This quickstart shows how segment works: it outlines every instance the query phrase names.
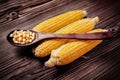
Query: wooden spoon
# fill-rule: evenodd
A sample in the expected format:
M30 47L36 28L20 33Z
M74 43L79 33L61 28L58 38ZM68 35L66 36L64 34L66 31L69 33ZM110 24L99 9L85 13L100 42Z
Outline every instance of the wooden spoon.
M10 32L7 36L7 38L8 42L9 42L13 45L19 47L29 46L38 42L42 40L49 39L57 38L62 39L72 39L87 40L98 40L107 39L113 37L113 35L115 31L116 30L111 29L113 30L107 30L104 32L99 32L91 33L77 34L57 34L49 33L51 34L46 33L42 33L31 30L28 30L36 34L35 38L31 43L25 44L21 44L15 43L14 44L13 39L14 38L10 37L10 33L11 34L15 31L17 30L15 30ZM22 30L25 31L27 30ZM18 29L17 31L19 31Z

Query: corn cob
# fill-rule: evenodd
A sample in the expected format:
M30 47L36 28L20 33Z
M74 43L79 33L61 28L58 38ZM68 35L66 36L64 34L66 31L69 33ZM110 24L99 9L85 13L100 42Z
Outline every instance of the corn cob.
M75 11L70 11L57 16L49 19L39 24L32 29L39 32L40 32L51 33L49 32L54 32L63 27L69 24L82 18L86 16L87 14L87 12L83 10L73 10Z
M97 17L93 18L88 18L76 21L77 22L73 22L73 23L66 26L55 32L55 34L61 34L76 33L84 33L89 31L93 29L95 25L99 20L99 18ZM69 39L53 39L51 40L47 40L45 41L41 44L35 49L35 56L38 57L43 57L48 56L51 52L52 50L56 49L62 45L70 41Z
M50 67L52 67L56 65L64 65L68 64L72 62L80 57L94 48L103 41L101 40L75 40L77 41L67 43L63 45L57 49L52 51L50 58L46 63L45 61L45 66ZM97 29L90 32L95 32L106 31L101 29Z

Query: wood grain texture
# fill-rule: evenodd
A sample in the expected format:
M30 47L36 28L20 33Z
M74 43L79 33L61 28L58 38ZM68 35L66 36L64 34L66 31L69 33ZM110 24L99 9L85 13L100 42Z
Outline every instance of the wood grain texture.
M88 53L83 56L86 56L87 58L88 59L80 58L73 62L65 66L59 66L51 68L47 68L44 66L44 62L48 60L50 56L40 59L42 58L35 58L32 52L32 47L22 48L17 48L9 44L6 39L6 35L12 30L17 29L30 29L34 27L34 26L43 21L54 16L71 10L79 9L83 9L88 11L88 17L93 17L98 16L100 17L100 21L96 27L94 28L110 28L115 27L115 26L119 21L120 23L120 1L118 0L0 0L0 52L0 80L54 80L52 79L59 80L120 80L120 32L117 34L115 38L108 40L106 40L101 44Z

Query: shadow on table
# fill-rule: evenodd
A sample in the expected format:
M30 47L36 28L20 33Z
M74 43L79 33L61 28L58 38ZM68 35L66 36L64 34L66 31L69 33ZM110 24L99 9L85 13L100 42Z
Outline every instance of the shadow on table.
M43 64L45 64L43 63L49 59L49 56L43 58L35 57L34 55L34 51L35 47L39 44L36 44L31 46L25 47L20 47L16 48L17 57L18 56L24 58L25 57L29 59L33 59L38 61Z

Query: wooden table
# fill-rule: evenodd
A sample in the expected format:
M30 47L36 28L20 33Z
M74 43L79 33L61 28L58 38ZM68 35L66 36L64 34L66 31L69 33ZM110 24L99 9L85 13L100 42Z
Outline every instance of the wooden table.
M83 56L85 56L88 58L86 59L82 57L73 62L68 65L59 67L47 68L44 66L44 62L48 60L50 56L43 58L35 58L33 54L31 48L18 48L11 45L7 42L6 37L9 32L15 29L30 29L32 28L39 23L47 19L59 14L72 10L79 9L83 9L88 11L88 17L93 17L98 16L100 17L100 21L98 25L94 28L105 28L107 29L113 27L119 22L120 22L120 1L118 0L0 0L0 80L50 80L54 80L52 79L59 80L89 80L120 80L120 32L112 39L106 40L101 44L88 53Z

